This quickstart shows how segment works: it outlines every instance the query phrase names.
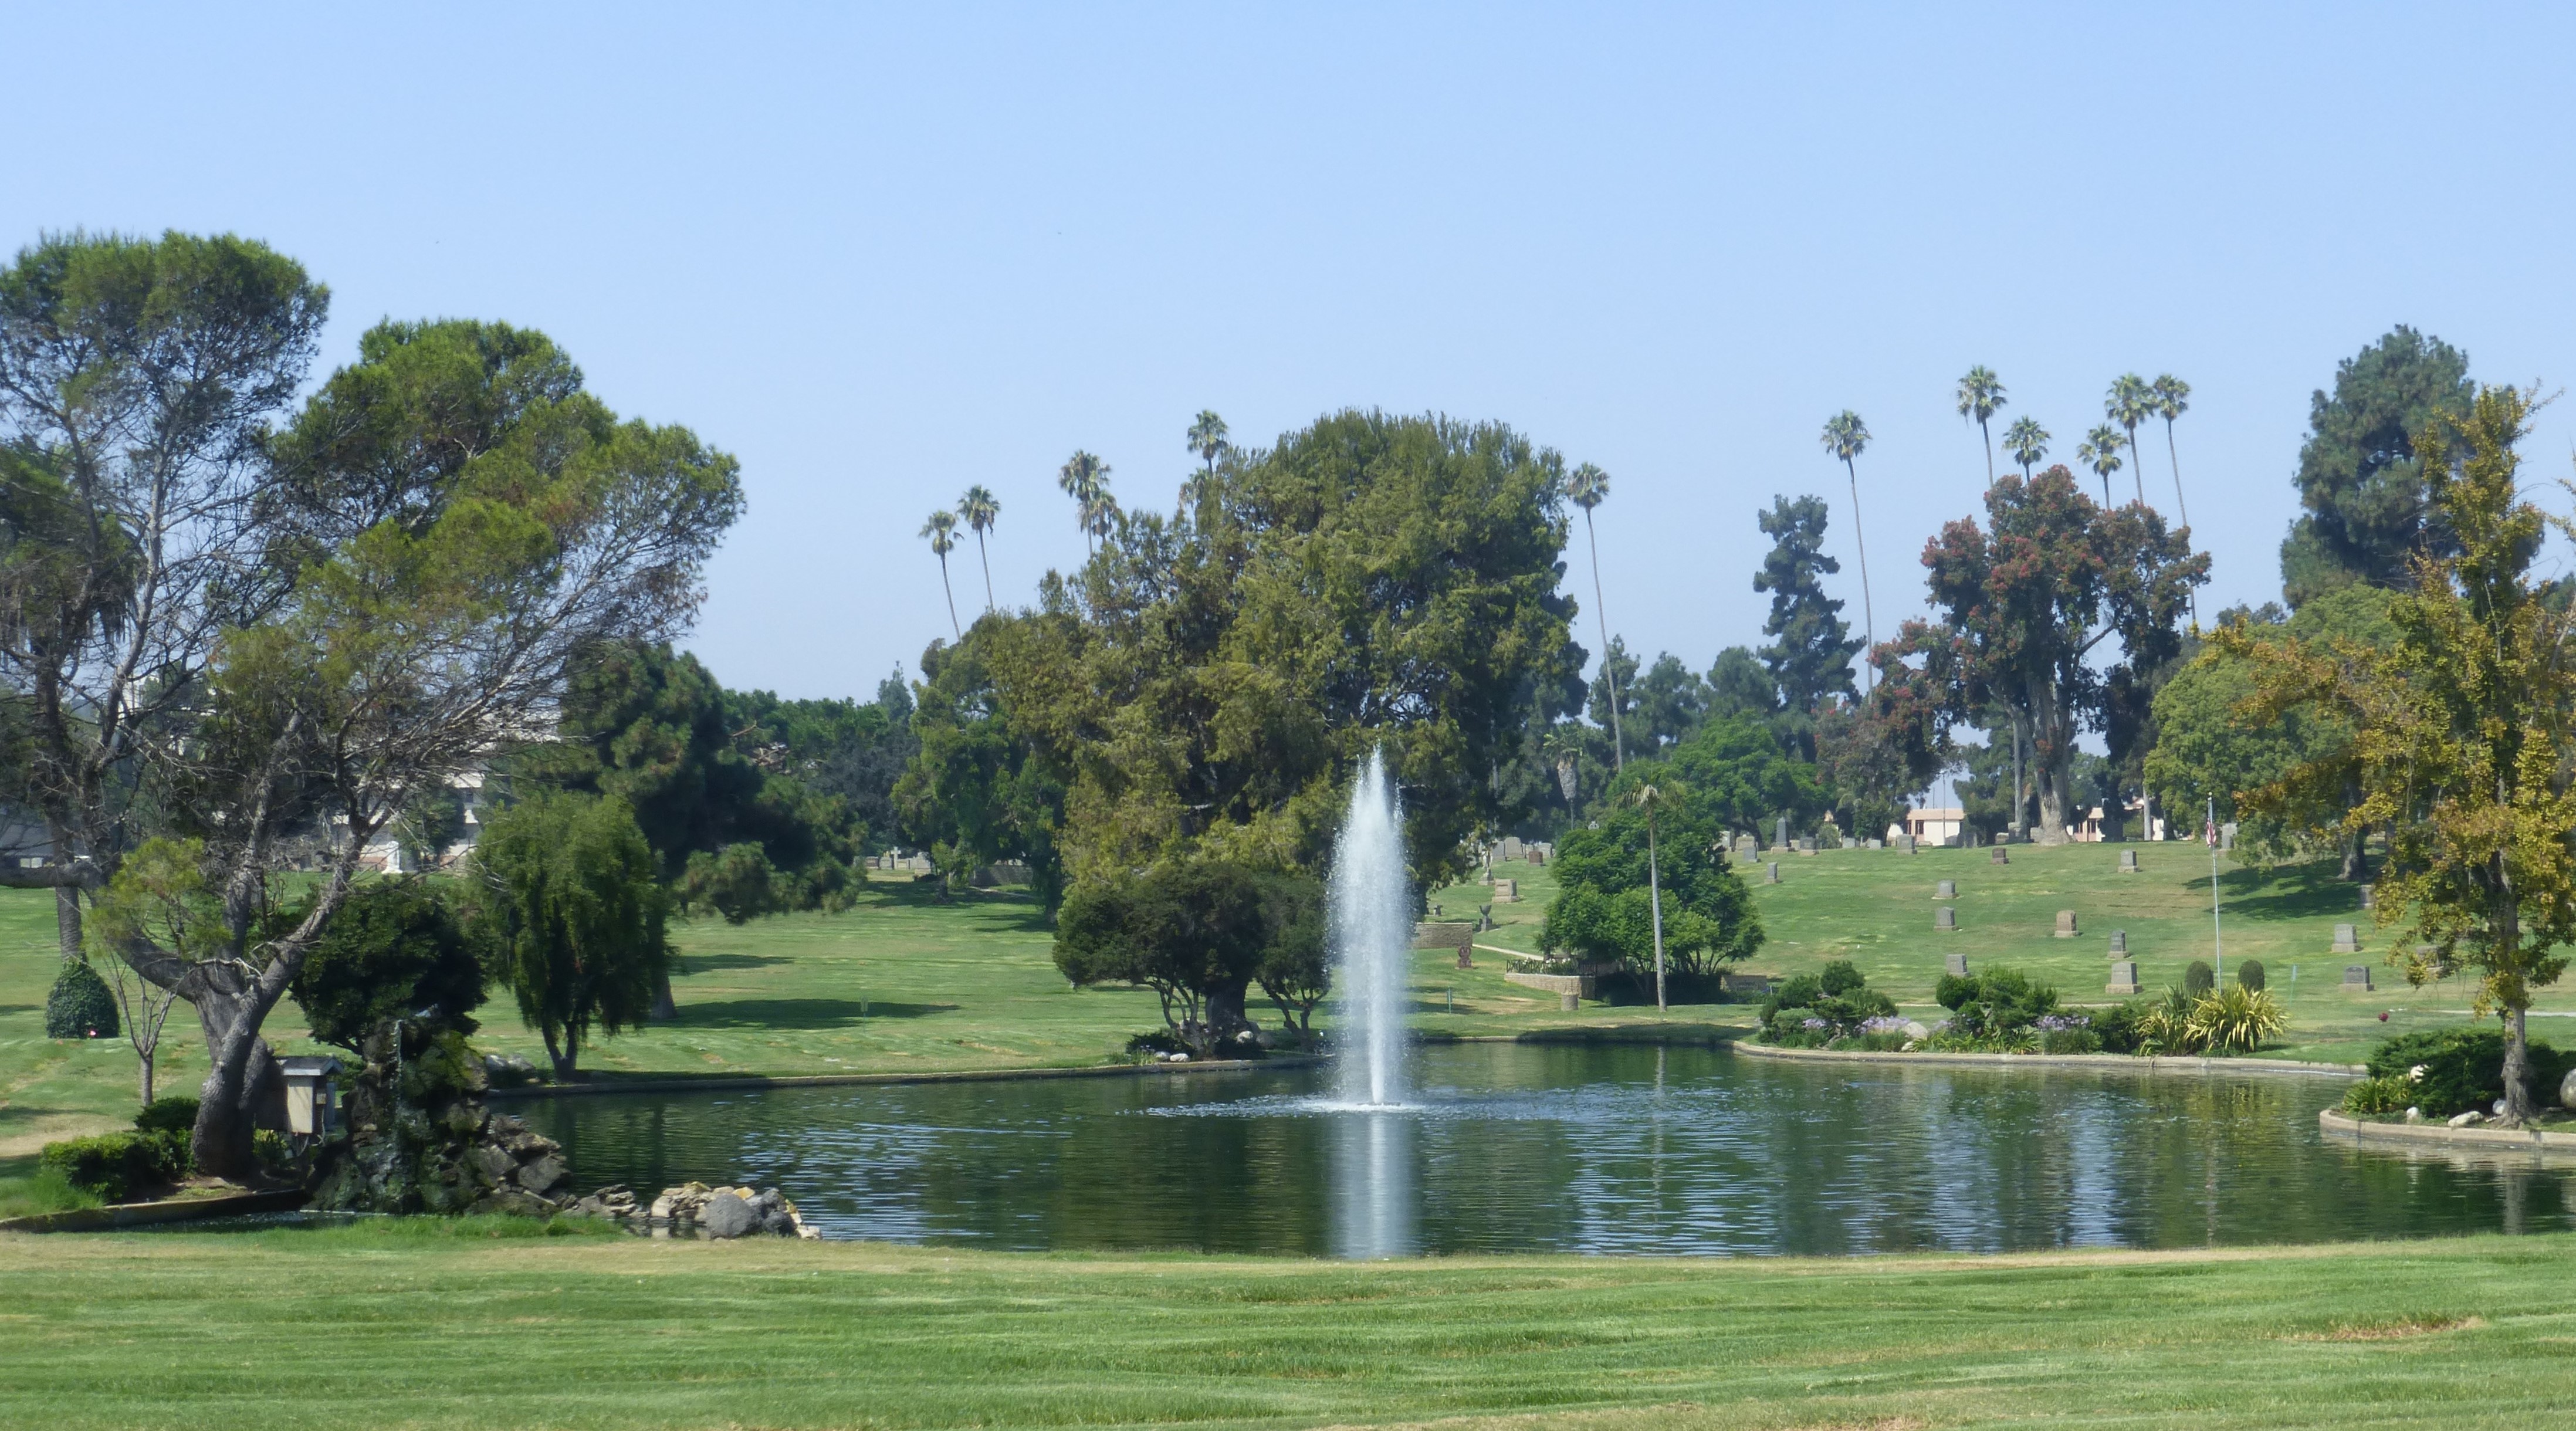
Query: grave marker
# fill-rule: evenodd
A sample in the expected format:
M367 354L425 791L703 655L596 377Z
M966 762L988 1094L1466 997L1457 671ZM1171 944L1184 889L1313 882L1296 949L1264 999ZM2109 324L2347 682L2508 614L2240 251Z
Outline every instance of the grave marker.
M1956 909L1947 905L1936 907L1935 920L1935 932L1957 932Z
M2347 992L2371 992L2372 986L2369 965L2346 965L2343 970L2342 987Z
M2348 954L2360 952L2356 926L2350 923L2339 923L2334 926L2334 941L2331 952L2339 954Z
M2072 910L2059 910L2056 915L2053 937L2064 939L2077 937L2079 933L2076 912Z
M1945 972L1951 976L1964 978L1970 976L1966 957L1963 953L1953 952L1945 955Z
M2106 993L2125 996L2138 994L2141 990L2135 961L2122 960L2112 964L2110 980L2106 987Z

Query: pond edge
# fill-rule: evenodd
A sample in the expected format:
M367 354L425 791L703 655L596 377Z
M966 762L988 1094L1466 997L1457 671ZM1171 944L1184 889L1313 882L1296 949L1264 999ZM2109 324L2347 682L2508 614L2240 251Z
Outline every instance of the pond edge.
M1172 1075L1200 1072L1231 1072L1304 1067L1321 1061L1313 1055L1292 1055L1253 1060L1216 1060L1172 1063L805 1075L748 1075L699 1078L667 1078L571 1084L538 1084L490 1089L486 1096L494 1101L625 1094L755 1090L779 1088L846 1086L874 1086L1061 1078Z
M2333 1107L2319 1110L2320 1129L2327 1133L2358 1142L2374 1141L2439 1144L2488 1148L2504 1147L2531 1151L2576 1151L2576 1133L2547 1131L2539 1129L2452 1128L2440 1123L2392 1124L2358 1119Z
M1773 1059L1986 1067L2038 1067L2122 1069L2147 1072L2240 1073L2327 1075L2358 1078L2367 1075L2367 1066L2278 1059L2141 1056L2113 1054L2070 1055L1919 1052L1915 1053L1787 1048L1740 1041L1732 1045L1738 1052Z

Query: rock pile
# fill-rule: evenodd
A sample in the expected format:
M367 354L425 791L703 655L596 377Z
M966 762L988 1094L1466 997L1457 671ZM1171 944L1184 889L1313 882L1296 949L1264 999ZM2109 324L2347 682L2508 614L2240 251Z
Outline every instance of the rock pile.
M387 1028L371 1032L347 1091L347 1139L327 1145L315 1169L313 1206L318 1209L402 1213L499 1213L544 1216L563 1210L569 1201L569 1168L559 1146L514 1117L492 1113L483 1099L490 1082L484 1065L456 1031Z
M651 1229L658 1235L689 1233L713 1239L728 1239L754 1235L794 1236L811 1240L820 1234L804 1222L794 1205L776 1188L758 1191L748 1187L718 1186L692 1182L665 1189L649 1206L641 1203L631 1188L615 1184L577 1202L575 1212L609 1218L639 1229Z

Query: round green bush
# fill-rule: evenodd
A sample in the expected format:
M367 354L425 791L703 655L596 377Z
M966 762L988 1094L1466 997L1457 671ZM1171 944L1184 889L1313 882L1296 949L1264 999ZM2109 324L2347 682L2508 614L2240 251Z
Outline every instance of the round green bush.
M115 999L106 982L84 962L66 962L49 992L46 1007L46 1034L51 1039L109 1038L119 1035L120 1025Z
M2416 1092L2414 1085L2403 1076L2380 1076L2363 1079L2348 1088L2342 1102L2343 1111L2354 1116L2374 1116L2398 1113L2413 1104Z
M2237 980L2241 987L2250 992L2262 992L2266 986L2266 975L2264 967L2259 960L2248 959L2239 962L2237 973Z
M2186 994L2195 999L2213 992L2215 987L2215 976L2210 964L2205 961L2194 960L2188 965L2185 972L2184 987Z
M137 1131L189 1133L194 1129L201 1102L195 1095L173 1094L157 1097L136 1114L134 1122Z

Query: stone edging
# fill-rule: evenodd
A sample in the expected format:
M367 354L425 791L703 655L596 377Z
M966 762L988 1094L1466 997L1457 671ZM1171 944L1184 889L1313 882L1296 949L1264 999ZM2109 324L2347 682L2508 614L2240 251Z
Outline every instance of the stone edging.
M2453 1129L2439 1122L2389 1124L2357 1119L2334 1108L2320 1109L2319 1122L2323 1132L2365 1142L2375 1141L2442 1144L2457 1147L2506 1148L2533 1151L2576 1151L2576 1133L2529 1129L2504 1129L2470 1126Z
M294 1211L304 1206L310 1195L301 1188L209 1198L168 1200L64 1211L0 1220L0 1232L44 1233L109 1230L266 1212Z
M1243 1071L1302 1067L1320 1061L1312 1055L1291 1055L1259 1060L1212 1060L1203 1062L1127 1064L1072 1067L777 1076L752 1075L697 1079L657 1079L603 1083L539 1084L489 1090L487 1096L494 1100L610 1095L635 1093L716 1092L806 1087L879 1086L1059 1078L1135 1076L1213 1071Z
M1785 1048L1738 1041L1732 1046L1740 1052L1775 1059L1991 1067L2043 1067L2120 1069L2149 1072L2322 1074L2349 1077L2366 1076L2366 1066L2256 1058L2152 1057L2112 1054L2069 1055L1923 1052L1917 1053Z

